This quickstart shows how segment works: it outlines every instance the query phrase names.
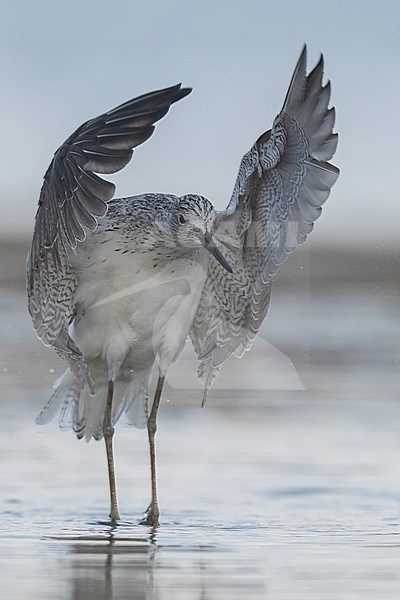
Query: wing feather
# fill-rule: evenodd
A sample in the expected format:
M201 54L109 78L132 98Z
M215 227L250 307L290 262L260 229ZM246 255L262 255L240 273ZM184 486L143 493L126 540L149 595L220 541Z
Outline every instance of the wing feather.
M54 348L61 357L67 359L72 370L82 385L85 380L93 392L93 385L81 352L69 335L68 328L75 315L74 295L78 282L77 275L71 270L69 257L79 243L85 239L87 230L94 231L97 226L97 217L103 216L107 210L107 202L114 196L115 185L95 173L107 174L119 171L130 161L135 147L147 140L155 130L154 124L166 115L171 105L189 94L191 89L179 85L152 92L131 100L85 123L74 132L56 152L44 178L36 216L34 233L27 265L28 306L36 332L45 344Z
M323 56L310 74L306 76L306 47L304 47L292 77L282 109L274 121L272 129L262 134L247 154L242 159L231 199L226 209L217 216L214 234L215 241L228 250L224 253L234 272L229 274L215 261L210 262L206 283L190 333L193 344L200 361L199 375L205 378L204 403L209 388L227 358L232 354L239 356L249 349L268 311L272 279L283 263L312 230L339 172L337 168L328 162L335 152L338 138L332 131L335 120L335 108L328 108L331 91L330 83L323 85Z

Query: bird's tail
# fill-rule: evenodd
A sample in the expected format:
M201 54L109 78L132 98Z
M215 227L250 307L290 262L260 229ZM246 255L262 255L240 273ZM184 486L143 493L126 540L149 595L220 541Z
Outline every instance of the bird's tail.
M36 419L36 423L41 425L49 423L59 414L59 426L62 431L73 429L79 439L84 437L88 442L92 437L98 440L103 437L103 425L108 393L108 382L105 378L94 377L96 391L94 395L91 394L89 388L77 381L73 373L68 368L64 373L54 384L55 391ZM148 415L148 387L152 370L136 373L132 380L132 372L128 378L122 370L115 383L113 397L112 422L114 425L122 416L124 424L140 428L146 427Z

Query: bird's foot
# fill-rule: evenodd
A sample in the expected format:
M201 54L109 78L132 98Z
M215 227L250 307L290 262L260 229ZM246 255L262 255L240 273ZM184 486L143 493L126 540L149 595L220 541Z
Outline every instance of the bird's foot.
M117 506L113 506L111 509L109 516L110 517L110 521L112 525L117 525L119 520L120 520L119 512Z
M146 511L146 515L142 521L141 520L140 524L145 525L149 525L155 527L159 526L159 510L157 505L150 504L147 510Z

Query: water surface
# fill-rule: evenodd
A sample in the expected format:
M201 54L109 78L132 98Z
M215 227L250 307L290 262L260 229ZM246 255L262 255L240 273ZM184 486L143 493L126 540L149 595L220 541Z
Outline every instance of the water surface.
M157 442L161 526L155 530L138 524L150 497L146 432L118 427L116 438L117 477L122 523L116 528L109 523L105 454L103 444L78 442L71 433L60 433L55 423L45 427L35 426L34 417L51 392L51 384L63 368L61 361L37 342L26 314L23 293L11 287L2 291L1 393L0 448L2 471L0 498L0 597L5 599L134 600L242 600L399 600L400 594L400 490L399 486L400 344L397 291L375 289L368 284L295 295L286 289L274 295L269 319L252 353L226 367L205 409L200 409L201 387L195 380L195 362L189 347L169 378L160 414Z

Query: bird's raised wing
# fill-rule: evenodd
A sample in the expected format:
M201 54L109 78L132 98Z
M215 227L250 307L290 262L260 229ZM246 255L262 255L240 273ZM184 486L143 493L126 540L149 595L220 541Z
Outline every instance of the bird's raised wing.
M56 152L46 173L41 191L30 253L27 264L28 307L37 333L45 344L54 348L60 356L68 360L71 368L80 379L84 379L92 386L81 352L68 334L68 327L74 315L74 295L77 283L76 275L70 269L69 255L86 236L86 230L95 231L98 218L107 212L107 202L114 196L115 186L94 173L110 174L121 170L131 159L134 148L148 139L155 129L154 123L166 115L171 105L189 94L191 89L179 85L152 92L133 99L85 123L74 132Z
M311 231L331 188L338 176L340 170L327 162L334 154L337 144L337 134L332 133L335 117L335 108L328 109L330 94L330 84L322 85L323 56L312 72L306 77L306 47L304 47L292 78L282 110L275 119L272 129L263 134L243 158L232 196L227 208L218 215L213 236L216 242L227 248L224 252L233 269L233 274L228 273L215 261L211 261L206 282L198 310L190 334L200 362L199 375L205 377L205 397L223 362L233 353L239 356L249 348L268 310L271 280L282 264Z

